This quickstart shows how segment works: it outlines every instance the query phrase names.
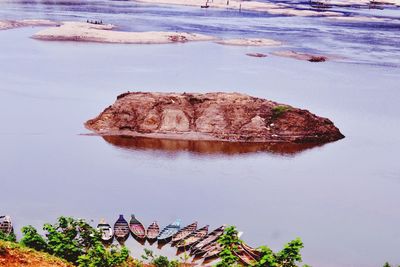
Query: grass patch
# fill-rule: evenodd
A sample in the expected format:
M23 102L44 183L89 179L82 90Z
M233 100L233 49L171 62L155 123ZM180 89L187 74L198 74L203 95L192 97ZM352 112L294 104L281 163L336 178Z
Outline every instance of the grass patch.
M272 118L275 119L279 117L288 111L292 109L290 106L282 105L277 105L272 108Z

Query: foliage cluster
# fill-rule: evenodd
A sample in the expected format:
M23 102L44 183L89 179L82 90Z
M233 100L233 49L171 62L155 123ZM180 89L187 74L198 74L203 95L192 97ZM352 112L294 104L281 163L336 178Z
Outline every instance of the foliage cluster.
M273 252L270 248L266 246L262 246L258 249L260 256L258 260L252 264L252 267L297 267L298 263L302 262L300 251L304 246L300 238L298 238L285 245L285 246L281 251L277 253ZM234 266L239 265L239 258L234 254L237 250L237 246L244 242L238 238L237 230L232 226L226 228L224 233L218 240L222 247L222 250L219 256L221 260L215 267L223 267ZM307 265L302 266L306 267Z
M242 241L240 240L238 236L238 232L235 227L231 226L226 228L223 235L218 239L218 243L222 246L222 250L219 255L221 261L219 261L216 265L216 267L226 267L235 266L237 265L239 260L237 256L233 253L237 251L237 250Z
M176 260L168 260L168 258L164 256L155 255L152 251L148 249L144 249L145 254L141 256L143 259L149 261L149 263L157 267L177 267L179 266L179 262Z
M41 236L33 226L27 226L22 228L23 236L21 240L21 244L39 251L46 252L50 254L64 259L78 266L87 267L108 267L120 265L128 260L129 256L129 252L126 247L120 248L116 246L112 246L108 249L101 243L101 233L83 220L66 217L60 217L55 225L45 224L43 228L47 233L45 237Z
M0 232L0 240L5 241L16 242L16 237L14 233L6 234L1 231Z

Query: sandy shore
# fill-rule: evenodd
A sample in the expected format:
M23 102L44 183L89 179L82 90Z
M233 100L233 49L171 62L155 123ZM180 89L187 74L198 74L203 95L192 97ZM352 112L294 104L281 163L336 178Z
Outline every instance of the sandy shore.
M12 29L14 28L34 26L56 26L60 24L58 23L53 21L47 20L38 19L36 20L0 20L0 30Z
M100 25L81 22L64 22L61 26L45 29L33 35L33 38L43 40L72 41L82 41L91 42L112 43L139 44L161 44L192 41L210 41L215 39L214 37L206 35L200 34L180 32L124 32L111 30L115 27L112 25Z
M331 59L324 55L317 55L292 51L277 51L270 54L282 57L292 58L294 59L307 61L314 62L324 62L330 59Z
M270 39L260 38L239 38L237 39L224 39L216 41L216 43L224 45L244 46L280 46L282 43L278 41Z
M279 3L272 3L253 1L227 0L211 0L206 4L211 8L225 8L235 10L239 10L256 11L279 15L298 16L341 16L343 13L328 11L300 10L295 9L287 4ZM168 4L177 5L196 6L200 8L201 6L205 6L207 0L136 0L134 1L152 4Z

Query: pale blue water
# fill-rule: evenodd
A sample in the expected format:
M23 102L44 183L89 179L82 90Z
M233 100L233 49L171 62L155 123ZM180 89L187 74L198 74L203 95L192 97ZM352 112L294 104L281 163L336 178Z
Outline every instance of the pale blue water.
M398 63L397 29L387 24L370 32L368 26L335 25L318 18L314 19L254 16L254 22L245 16L217 18L226 11L209 11L204 23L195 18L203 11L193 8L139 6L144 12L109 15L91 10L94 6L101 10L106 5L130 5L126 2L98 1L88 11L93 18L110 16L110 21L120 23L124 29L135 29L125 23L132 17L143 18L134 24L137 29L169 29L180 27L234 37L241 32L248 36L263 36L268 33L289 40L288 45L312 51L330 49L350 56L356 50L358 55L346 61L316 64L271 56L261 59L244 56L249 52L270 52L269 48L228 47L206 42L169 45L110 45L87 43L37 41L29 38L39 28L29 28L0 31L0 183L0 212L13 215L17 229L26 224L41 225L61 215L70 215L94 220L94 224L102 217L113 223L121 212L128 217L133 211L146 225L157 219L163 226L180 217L185 224L198 219L200 225L207 224L216 227L223 223L234 224L244 233L243 239L253 246L265 244L277 249L298 235L305 243L304 262L316 266L381 266L386 260L399 264L400 237L398 204L400 200L400 169L397 158L400 147L399 127L400 71ZM291 156L282 156L265 152L236 155L209 155L153 150L131 150L113 146L99 137L79 135L86 132L82 122L93 117L114 101L117 95L127 90L195 92L220 91L238 91L309 109L319 115L331 118L345 135L345 139ZM87 15L78 10L82 5L65 5L17 4L4 1L0 3L0 18L29 18L85 19ZM142 249L131 238L128 244L138 256ZM258 19L264 23L260 28L252 28ZM367 35L368 30L371 37L357 38L355 34ZM372 38L378 42L369 46L367 38ZM174 251L167 248L159 252L169 254ZM300 35L305 42L295 42ZM203 24L216 26L202 28ZM313 43L316 37L322 43ZM232 30L238 24L242 28Z

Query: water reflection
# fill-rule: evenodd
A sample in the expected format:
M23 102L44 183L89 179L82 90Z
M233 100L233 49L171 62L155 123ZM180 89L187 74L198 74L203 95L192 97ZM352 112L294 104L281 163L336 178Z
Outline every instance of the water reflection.
M230 155L263 152L288 156L297 154L311 148L324 145L321 143L309 143L305 144L287 143L247 143L239 142L235 143L231 142L209 141L198 140L200 141L185 140L157 139L151 138L124 136L103 136L105 141L115 146L127 149L136 150L159 150L169 152L178 152L187 151L198 154L223 154Z

